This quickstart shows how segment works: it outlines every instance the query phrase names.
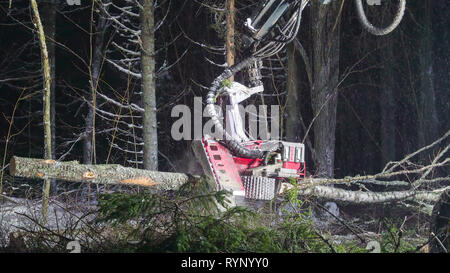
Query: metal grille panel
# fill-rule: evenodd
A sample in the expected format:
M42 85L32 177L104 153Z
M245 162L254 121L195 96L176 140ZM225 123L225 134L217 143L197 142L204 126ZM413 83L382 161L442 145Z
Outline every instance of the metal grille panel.
M275 197L276 181L274 178L261 177L253 176L243 176L242 179L244 185L245 193L245 197L249 199L260 200L270 200Z

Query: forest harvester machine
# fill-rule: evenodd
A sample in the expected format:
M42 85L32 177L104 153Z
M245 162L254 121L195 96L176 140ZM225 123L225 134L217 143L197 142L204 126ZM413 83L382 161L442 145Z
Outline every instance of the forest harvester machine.
M200 162L212 188L218 190L226 190L233 193L233 200L243 199L264 200L269 200L275 197L280 191L281 185L291 179L299 180L305 177L305 145L301 143L295 143L277 140L258 140L252 139L246 135L239 109L239 103L264 90L261 72L262 60L278 53L289 43L296 38L300 25L302 12L307 5L316 0L263 0L250 18L245 21L245 33L242 38L246 57L240 62L235 65L224 70L213 82L205 99L206 109L215 127L216 132L224 138L220 140L206 135L200 140L193 140L192 147L195 155ZM376 35L381 35L391 31L400 22L405 6L405 0L399 0L399 9L393 23L385 29L379 29L369 24L364 13L361 0L355 0L360 20L368 31ZM240 71L245 71L246 85L235 82L225 82ZM225 112L226 129L224 127L217 108L226 104L229 106ZM324 4L329 4L330 0L320 0Z

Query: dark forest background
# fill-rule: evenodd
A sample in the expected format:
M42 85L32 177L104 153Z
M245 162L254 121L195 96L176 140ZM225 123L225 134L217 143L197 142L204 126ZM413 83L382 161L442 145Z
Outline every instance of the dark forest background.
M223 71L226 60L226 22L227 11L224 1L169 0L165 1L154 1L153 16L155 84L152 89L156 99L157 145L148 148L154 152L157 146L157 164L144 166L143 156L144 146L142 106L142 79L134 75L140 74L139 40L133 31L140 31L139 8L131 1L82 1L80 6L69 6L63 1L38 1L41 16L46 32L52 64L52 95L54 100L53 141L53 157L58 160L76 160L86 163L117 163L125 166L155 168L164 171L189 171L186 165L196 160L190 153L190 141L173 141L170 135L171 125L177 118L171 118L171 108L177 104L193 105L193 98L205 95L212 80ZM317 7L306 7L298 38L313 64L315 44L313 32L320 20L328 20L326 24L337 27L337 44L331 45L338 53L337 86L330 94L336 98L335 131L313 126L306 136L308 172L317 174L319 162L311 152L328 148L320 147L314 135L325 134L335 135L335 147L328 147L334 159L334 172L327 173L336 177L379 172L387 162L398 159L434 141L449 130L450 91L448 74L449 51L448 2L443 0L407 0L407 8L402 23L393 33L383 37L374 36L364 31L357 19L353 1L334 1L325 19L317 18ZM0 1L0 113L0 154L4 155L3 166L5 171L12 155L40 158L44 155L44 140L42 116L42 77L40 49L28 2L13 0L10 8L10 1ZM264 96L253 97L248 103L281 104L284 108L283 139L301 142L316 113L312 105L315 92L308 81L307 67L294 42L278 55L265 60L263 70L265 89ZM235 0L235 55L237 63L242 57L239 35L243 28L242 24L255 8L255 1ZM375 24L382 25L388 22L398 1L384 1L382 6L367 7L368 18ZM92 130L93 93L95 95L95 122ZM93 88L92 81L99 83ZM91 141L95 131L95 142Z

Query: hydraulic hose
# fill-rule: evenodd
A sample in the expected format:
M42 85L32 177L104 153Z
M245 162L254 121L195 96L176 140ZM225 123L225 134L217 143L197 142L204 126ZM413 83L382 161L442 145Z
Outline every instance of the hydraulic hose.
M214 80L212 84L206 97L206 108L208 113L212 120L219 135L223 135L224 139L220 141L236 156L255 159L258 158L263 158L266 153L258 149L249 149L244 146L239 142L234 139L225 131L221 122L219 119L217 111L215 109L215 99L222 86L222 82L235 74L243 69L248 67L258 59L254 57L249 57L241 62L227 69Z
M400 23L404 15L405 8L406 4L406 0L399 0L399 3L397 11L393 21L390 25L384 28L379 28L372 25L368 20L364 11L362 0L355 0L355 3L359 21L360 21L364 28L371 34L380 36L388 34L394 30Z

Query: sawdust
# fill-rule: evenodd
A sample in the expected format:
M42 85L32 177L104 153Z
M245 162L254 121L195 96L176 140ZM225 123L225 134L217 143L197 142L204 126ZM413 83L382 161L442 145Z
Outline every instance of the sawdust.
M158 183L151 179L147 177L136 177L138 178L134 178L121 180L119 181L126 184L131 184L148 187L154 186L158 184Z

